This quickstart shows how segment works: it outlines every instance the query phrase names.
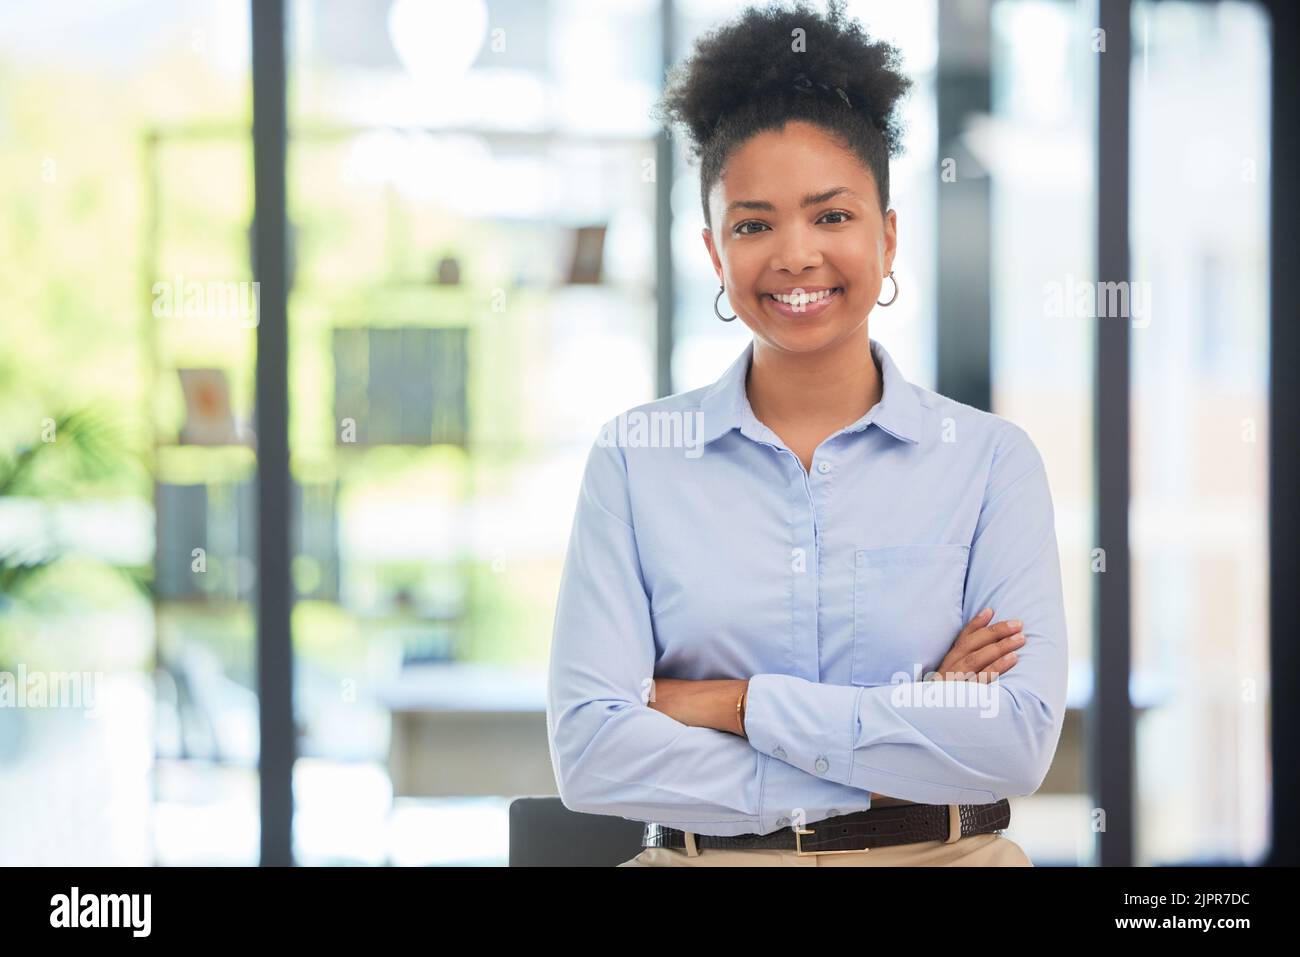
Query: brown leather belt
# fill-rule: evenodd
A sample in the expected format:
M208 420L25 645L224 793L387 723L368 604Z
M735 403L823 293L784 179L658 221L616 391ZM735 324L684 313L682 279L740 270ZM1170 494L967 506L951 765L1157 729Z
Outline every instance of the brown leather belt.
M690 850L693 838L693 849L771 849L792 850L801 855L859 852L879 847L936 840L951 843L969 835L999 832L1010 824L1010 806L1007 798L990 804L945 805L897 803L820 820L800 830L789 826L767 834L746 834L727 836L693 833L653 823L646 824L641 846Z

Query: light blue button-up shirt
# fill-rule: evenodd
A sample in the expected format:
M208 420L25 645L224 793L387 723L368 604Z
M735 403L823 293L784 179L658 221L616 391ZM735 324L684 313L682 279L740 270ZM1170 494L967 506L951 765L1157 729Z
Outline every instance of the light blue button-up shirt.
M663 824L707 834L761 833L871 807L871 792L923 803L986 803L1035 791L1047 773L1060 735L1066 705L1067 639L1053 505L1041 455L1020 426L907 382L879 341L869 341L883 380L883 398L860 419L826 438L816 449L811 470L751 410L745 387L753 341L715 384L636 406L605 423L588 456L562 574L550 658L547 713L551 759L562 801L570 809ZM649 706L654 678L750 679L744 736L681 723ZM1015 665L995 682L927 681L968 621L988 606L995 621L1022 619L1025 641Z

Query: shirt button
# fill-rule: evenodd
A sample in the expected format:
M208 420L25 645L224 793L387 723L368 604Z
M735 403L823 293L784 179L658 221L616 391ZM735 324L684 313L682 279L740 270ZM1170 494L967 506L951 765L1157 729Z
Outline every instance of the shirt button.
M781 746L777 746L773 751L773 755L779 759L784 760L787 756L786 752Z
M831 470L832 466L827 461L821 461L817 467L819 472L823 474L827 473Z
M824 756L819 756L814 766L818 773L825 773L829 766L828 762Z

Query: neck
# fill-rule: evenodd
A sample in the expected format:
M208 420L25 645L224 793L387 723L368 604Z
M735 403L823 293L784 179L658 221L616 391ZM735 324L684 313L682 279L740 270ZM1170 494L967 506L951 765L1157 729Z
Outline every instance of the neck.
M751 364L746 382L748 397L755 416L770 427L775 423L787 425L795 424L839 429L859 419L882 399L883 379L870 350L869 338L864 334L847 340L833 350L807 354L785 352L755 339Z

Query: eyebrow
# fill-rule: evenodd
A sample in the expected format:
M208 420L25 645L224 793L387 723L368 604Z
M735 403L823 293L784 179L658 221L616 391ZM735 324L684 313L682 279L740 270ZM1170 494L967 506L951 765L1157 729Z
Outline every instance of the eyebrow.
M845 186L838 186L819 193L805 195L800 203L800 209L822 203L840 194L845 194L853 197L861 201L861 197L853 190ZM764 200L736 200L729 204L724 213L728 215L735 210L752 210L774 212L775 208L772 203Z

